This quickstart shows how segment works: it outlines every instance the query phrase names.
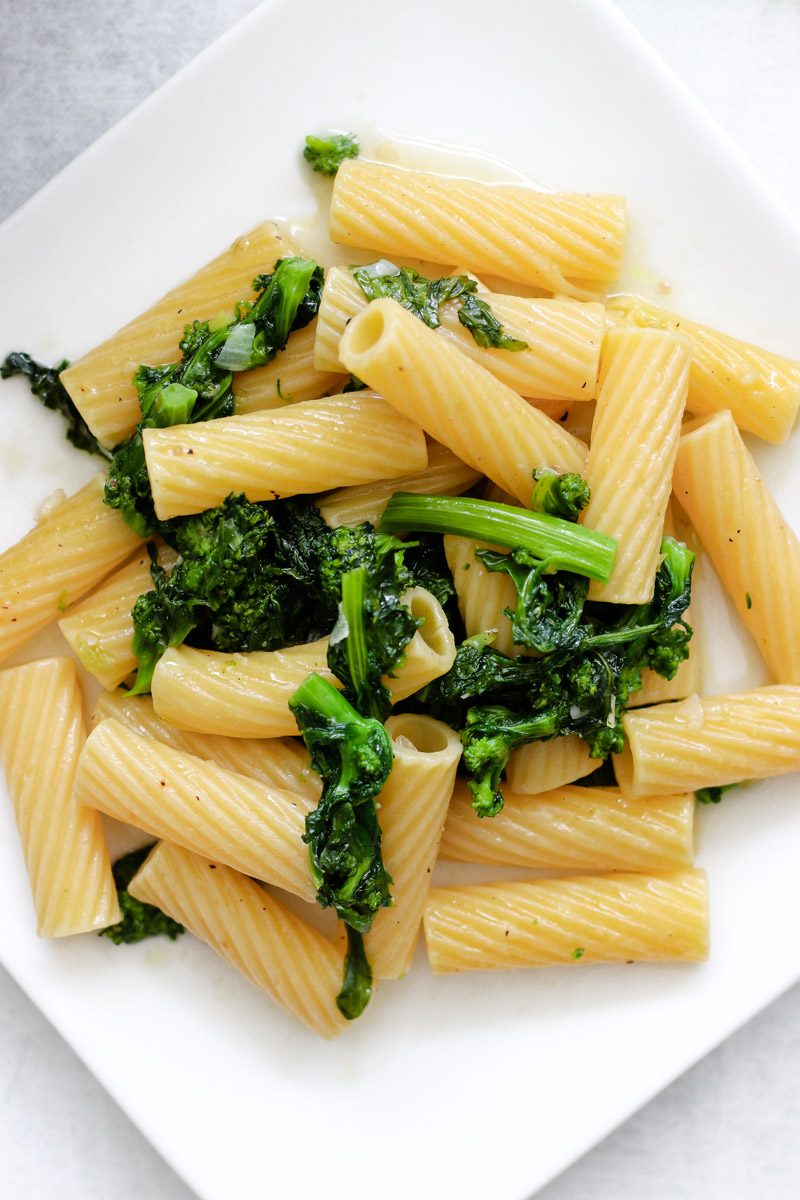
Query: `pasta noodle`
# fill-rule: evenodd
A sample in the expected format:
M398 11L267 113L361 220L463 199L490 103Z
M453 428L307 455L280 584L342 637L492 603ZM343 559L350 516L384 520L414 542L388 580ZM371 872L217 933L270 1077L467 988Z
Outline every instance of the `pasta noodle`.
M338 390L344 379L341 367L330 370L318 370L313 361L317 322L315 318L309 325L291 334L286 347L271 363L256 369L235 373L233 383L236 415L269 409L283 408L286 404L318 399L332 390Z
M397 491L429 494L457 495L467 490L482 478L481 474L460 460L453 452L437 443L428 441L428 465L418 472L381 481L341 488L328 493L316 502L321 514L330 527L341 525L354 526L365 520L377 526L389 499Z
M774 443L782 443L787 439L795 422L800 401L800 363L788 359L726 335L632 296L617 296L608 301L608 319L639 327L669 329L689 338L692 343L692 359L690 369L687 408L695 414L710 414L727 409L731 411L738 427Z
M469 271L488 273L580 299L595 299L597 286L617 278L621 267L625 233L625 204L621 197L540 192L511 185L489 185L352 159L338 168L330 208L330 237L336 242L443 263L463 262Z
M491 310L506 334L526 343L527 349L514 352L479 345L458 318L458 304L454 301L444 302L439 311L440 325L437 332L521 395L546 400L591 400L596 394L600 352L605 323L603 306L596 304L550 299L538 300L493 294L491 298ZM366 307L368 301L351 272L342 268L333 268L327 273L317 330L314 361L319 368L342 370L338 352L339 342L349 320Z
M298 793L314 803L318 801L321 790L320 778L310 767L308 753L303 744L294 738L250 739L208 734L199 734L177 728L161 720L155 713L151 697L144 695L131 696L118 690L101 694L92 713L92 726L112 717L143 737L157 740L187 754L211 761L223 769L255 779L268 786Z
M221 863L214 862L164 841L152 851L130 885L131 894L144 902L156 905L206 943L289 1013L323 1037L332 1038L343 1032L347 1023L334 1002L342 983L343 953L251 879Z
M48 513L23 539L0 556L0 661L65 611L141 545L141 539L129 527L118 513L103 503L103 475L98 475L83 488Z
M290 697L311 672L316 672L332 683L338 683L327 667L327 639L278 651L233 654L195 649L185 646L168 649L157 663L152 682L153 703L158 716L179 728L190 729L200 733L252 738L279 737L298 733L295 718L287 704ZM443 611L433 596L418 587L407 592L405 599L414 616L425 620L407 646L405 661L394 676L385 680L396 703L447 671L455 659L455 643Z
M787 685L775 685L741 692L700 698L692 696L680 703L660 705L626 714L623 720L626 737L625 749L614 760L616 777L623 794L630 796L660 795L722 785L800 770L800 688Z
M396 301L377 299L349 324L340 344L340 355L346 366L435 439L448 447L462 460L483 473L525 505L530 500L532 469L545 465L582 472L586 455L585 447L556 424L406 311Z
M81 699L74 662L64 657L36 661L0 672L0 754L13 804L31 886L39 936L52 938L99 930L120 919L120 911L99 813L76 802L72 791L84 737Z
M462 748L457 734L448 726L427 717L408 714L389 718L386 727L391 736L394 759L389 778L377 798L382 836L382 852L385 865L392 879L392 907L379 910L363 942L375 977L398 978L408 970L417 936Z
M616 563L608 584L590 582L589 599L640 605L652 599L672 475L688 384L690 344L679 336L659 330L609 330L604 343L601 387L598 399L586 472L592 498L581 516L586 526L618 539Z
M146 429L142 436L156 512L160 520L198 512L220 504L230 492L243 491L251 501L261 501L392 477L401 472L423 470L427 463L426 444L421 429L380 398L362 391L291 405L279 411L272 410L161 429Z
M782 683L800 682L800 639L797 632L800 621L800 541L783 517L768 490L729 413L724 411L692 428L681 438L674 478L675 494L694 524L697 533L736 608L776 680Z
M89 597L71 609L59 622L61 632L84 667L107 689L114 689L137 667L137 659L132 648L133 626L131 611L138 597L153 588L150 557L146 548L137 558L117 572ZM176 552L162 543L158 550L158 563L169 572L177 560Z
M563 786L537 795L520 794L505 788L503 810L491 820L477 820L465 781L457 781L440 848L441 857L451 860L512 865L521 867L604 872L621 870L643 872L673 870L693 863L693 821L695 802L691 794L632 800L621 795L618 789Z
M591 757L588 743L576 735L567 735L544 742L531 742L512 751L506 770L508 785L512 791L527 794L534 794L546 792L584 777L597 769L600 760Z
M687 870L654 875L620 873L615 875L430 889L424 922L432 973L437 974L469 970L637 961L703 961L708 955L708 903L706 875L702 870Z
M144 737L111 718L96 726L88 738L81 754L75 788L78 801L138 828L158 838L164 838L196 853L217 859L254 878L273 883L309 901L315 896L302 837L305 817L312 804L298 793L270 787Z

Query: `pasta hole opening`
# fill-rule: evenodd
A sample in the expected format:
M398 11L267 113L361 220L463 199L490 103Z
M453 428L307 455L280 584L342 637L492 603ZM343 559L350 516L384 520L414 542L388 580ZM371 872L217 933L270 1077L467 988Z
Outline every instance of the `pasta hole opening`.
M433 719L413 714L403 714L390 718L386 725L394 744L400 742L408 748L420 754L439 754L449 749L450 741L446 728Z
M355 355L367 354L373 350L383 336L385 325L385 319L379 305L371 304L354 320L348 330L350 350Z
M439 605L435 598L423 588L416 588L407 594L410 611L417 620L422 620L423 624L418 627L416 636L420 637L431 651L438 656L447 656L449 650L448 625L441 620Z
M615 776L620 790L624 796L629 797L635 796L634 761L629 742L627 740L621 753L613 756L613 764Z

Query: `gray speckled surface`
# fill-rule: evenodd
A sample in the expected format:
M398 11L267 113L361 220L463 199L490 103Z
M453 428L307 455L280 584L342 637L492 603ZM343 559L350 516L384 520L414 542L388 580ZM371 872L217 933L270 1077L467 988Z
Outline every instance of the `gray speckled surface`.
M639 1200L644 1190L650 1200L795 1200L800 1176L800 986L794 988L540 1193L541 1200ZM73 0L60 5L54 0L0 0L0 217L5 216L182 65L254 7L252 0L172 0L168 3ZM154 1152L7 975L0 970L0 1192L10 1200L107 1200L189 1200L192 1194ZM800 218L800 4L791 0L620 0L617 4L706 105Z

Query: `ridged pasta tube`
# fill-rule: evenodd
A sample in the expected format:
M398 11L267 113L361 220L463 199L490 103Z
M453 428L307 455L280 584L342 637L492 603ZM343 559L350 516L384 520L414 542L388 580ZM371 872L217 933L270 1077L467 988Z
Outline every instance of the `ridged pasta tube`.
M444 550L456 591L459 610L468 638L484 632L493 632L492 647L511 658L520 653L522 648L513 643L511 620L503 613L504 608L517 609L517 590L510 576L502 571L490 572L476 555L477 549L498 549L463 536L448 534L443 537Z
M118 512L103 503L104 477L102 473L41 519L36 526L15 545L0 555L0 661L65 611L126 558L142 546L141 538L130 529Z
M504 334L526 342L527 349L512 352L479 345L458 318L459 301L449 301L440 306L438 335L447 339L520 395L547 400L591 400L596 395L600 353L605 325L605 310L600 304L548 299L539 300L493 294L488 298L492 312L502 326ZM327 273L318 321L314 357L316 366L342 370L338 352L339 342L349 320L367 306L368 300L350 271L336 266Z
M370 483L337 489L320 498L316 503L326 523L332 528L341 525L354 526L364 521L377 525L391 496L397 491L429 495L457 495L465 491L481 479L481 474L462 461L450 449L428 440L428 465L419 472Z
M364 947L376 978L399 978L408 970L413 954L439 843L462 750L460 738L449 726L425 716L404 714L390 717L385 724L391 738L394 757L389 778L377 798L384 864L392 879L392 907L379 909L364 940Z
M686 700L627 713L622 720L627 742L621 754L614 758L615 774L621 791L628 796L662 795L800 771L800 686L776 685L739 692L700 698L692 696Z
M0 672L0 752L25 856L40 937L59 937L101 929L120 920L120 912L100 815L76 800L73 791L78 760L85 739L81 698L74 661L66 657L36 661Z
M514 185L496 185L444 177L361 160L348 160L338 170L331 202L329 230L332 241L379 250L390 257L405 256L447 264L462 262L470 271L487 273L579 299L594 299L598 286L615 279L620 272L625 240L625 202L621 196L545 193Z
M423 430L380 397L361 391L286 406L280 410L270 410L161 429L148 429L143 432L144 451L156 510L159 520L195 513L220 504L231 491L243 491L251 501L262 501L366 482L424 469L428 460Z
M523 504L528 504L532 488L531 474L535 468L545 465L576 472L584 470L587 449L562 428L392 300L378 298L350 322L340 344L340 356L348 369L375 389L408 418L423 427L431 437L450 448L460 459L484 474Z
M708 952L708 892L705 872L696 869L651 875L622 873L614 875L430 889L424 922L432 973L438 974L469 970L638 961L704 961Z
M132 649L133 629L132 609L140 595L152 590L154 586L151 574L151 558L146 548L140 555L113 575L87 598L74 607L58 622L61 632L85 669L107 689L114 689L137 667L137 659ZM169 572L177 561L177 552L163 543L158 548L158 563Z
M688 340L663 330L611 329L605 337L601 367L601 380L586 471L592 496L580 519L588 527L618 539L616 562L609 583L590 582L589 598L613 603L642 604L652 599L667 506L671 493L672 475L687 392L691 350Z
M233 869L163 841L152 851L128 888L135 897L160 908L215 951L290 1014L327 1039L337 1036L347 1025L335 1002L342 984L343 953L251 879Z
M729 336L633 296L616 296L608 302L608 319L635 326L669 329L689 338L693 342L687 409L696 414L708 414L729 408L738 427L773 443L784 443L793 427L800 404L800 363Z
M316 317L310 324L291 334L286 347L273 361L260 368L235 373L232 381L236 415L267 409L284 408L287 403L296 403L316 399L337 388L345 381L341 366L331 370L317 370L313 360L317 323Z
M223 310L232 314L235 302L254 296L251 285L255 276L271 269L278 258L296 253L296 248L286 234L272 223L265 223L250 233L236 240L230 248L114 335L78 360L61 374L61 379L78 409L97 438L110 448L130 435L141 416L137 391L132 382L134 372L140 364L154 365L179 361L180 355L178 345L186 325L196 320L209 320Z
M776 680L782 683L800 682L800 640L798 636L800 584L800 540L787 523L761 477L760 471L746 448L729 412L722 412L693 428L681 438L673 481L676 497L685 509L728 594Z
M276 651L231 654L182 646L168 649L157 663L152 680L152 700L158 717L178 727L206 734L225 734L232 737L267 738L298 734L297 724L287 702L311 672L316 672L336 685L337 681L327 667L327 639ZM407 645L405 661L394 676L384 679L397 703L450 669L455 657L455 643L443 610L434 597L423 588L413 588L404 597L414 616L425 620Z
M538 795L521 794L504 787L504 807L495 818L480 820L471 806L472 797L464 780L457 780L440 848L440 856L450 860L511 865L532 868L587 870L599 873L621 870L643 872L671 870L690 865L693 860L693 823L695 800L691 793L637 800L625 798L615 789L564 786Z
M316 804L321 794L321 779L310 767L308 751L299 739L287 737L258 739L236 738L223 735L200 734L177 728L163 721L156 715L150 696L142 695L133 696L117 690L100 694L92 715L92 727L109 718L113 718L145 738L152 738L185 753L210 761L228 771L248 776L270 787L297 792Z
M164 838L197 853L221 861L250 876L277 885L305 899L313 901L316 891L309 871L307 850L302 840L306 815L314 804L298 793L270 787L142 736L111 718L98 725L87 738L80 760L75 789L77 801L126 822L158 838Z
M554 738L547 741L535 741L522 746L512 752L506 767L506 777L510 791L531 795L547 792L584 777L597 769L601 760L591 758L588 743L578 736L573 734Z

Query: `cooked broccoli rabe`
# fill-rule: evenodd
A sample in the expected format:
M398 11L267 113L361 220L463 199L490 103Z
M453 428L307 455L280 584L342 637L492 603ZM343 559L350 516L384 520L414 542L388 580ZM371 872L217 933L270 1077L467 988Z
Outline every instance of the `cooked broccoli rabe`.
M122 917L121 921L100 931L99 935L108 937L117 945L124 943L132 944L153 936L164 935L174 940L185 931L183 926L166 915L157 907L134 898L127 890L131 881L152 849L152 843L122 857L113 864L112 872L118 896Z
M359 157L359 144L354 134L331 134L328 138L310 136L306 136L303 156L316 172L328 177L335 176L339 167L345 159Z
M392 674L404 660L406 648L420 623L400 599L413 579L402 563L402 550L383 556L371 573L364 566L348 571L341 578L341 601L338 620L331 635L327 659L329 667L344 685L346 694L358 712L384 721L391 711L391 694L383 682L383 676Z
M106 503L119 510L129 525L143 537L156 530L166 533L166 529L157 519L153 506L142 441L142 430L227 416L233 414L232 374L269 363L284 348L291 332L308 324L318 310L323 279L322 270L314 261L295 257L278 260L272 274L258 276L252 284L258 295L254 302L240 302L230 323L196 321L186 327L179 345L182 361L161 366L140 366L133 378L139 394L142 417L134 434L116 449L105 488Z
M379 531L417 531L455 534L523 550L541 563L543 571L570 571L607 583L613 568L617 544L615 539L543 512L532 512L515 506L466 497L427 496L398 492L390 499L379 525Z
M733 784L714 786L695 790L695 796L697 801L705 805L717 804L721 802L724 794L725 793L744 784L738 782Z
M409 267L398 267L384 259L376 263L351 269L354 277L368 300L384 297L393 298L434 330L440 325L439 310L441 304L449 300L457 300L459 304L458 319L463 326L468 329L477 345L514 351L527 349L527 343L504 334L488 303L477 295L477 283L467 275L428 279Z
M690 582L694 556L684 545L666 537L662 543L663 560L657 574L654 598L649 604L634 606L595 604L583 606L577 619L574 609L568 609L562 633L549 611L544 615L552 628L548 638L561 644L540 658L509 658L492 649L485 638L472 638L460 646L452 670L420 692L419 702L424 710L461 729L465 764L473 775L470 785L478 815L494 815L503 807L499 781L511 750L525 742L573 733L587 740L592 756L601 759L623 748L622 714L630 694L641 687L641 673L646 667L669 679L687 656L691 630L682 619L690 598Z
M335 687L314 672L305 680L289 702L311 757L311 766L323 779L323 791L318 807L307 816L304 839L309 845L310 870L317 888L317 900L323 907L332 906L347 925L349 945L342 993L336 998L340 1009L349 1020L359 1015L371 996L371 972L363 949L362 934L369 930L377 910L391 904L388 876L381 857L381 833L374 799L388 778L393 758L389 736L380 720L361 716Z
M251 503L242 495L231 495L217 508L174 522L168 538L182 558L169 576L157 565L152 570L155 589L140 596L133 609L134 649L139 665L134 694L149 691L154 667L167 647L181 644L195 628L203 642L223 651L269 650L305 641L329 631L335 620L339 596L333 587L327 592L322 578L330 532L315 506L303 497L266 504Z
M58 366L50 368L34 360L30 355L20 352L10 353L0 367L0 378L5 379L20 375L27 378L31 391L47 408L61 413L66 423L66 437L78 449L110 459L112 454L102 446L91 432L60 379L60 375L70 364L64 359Z

